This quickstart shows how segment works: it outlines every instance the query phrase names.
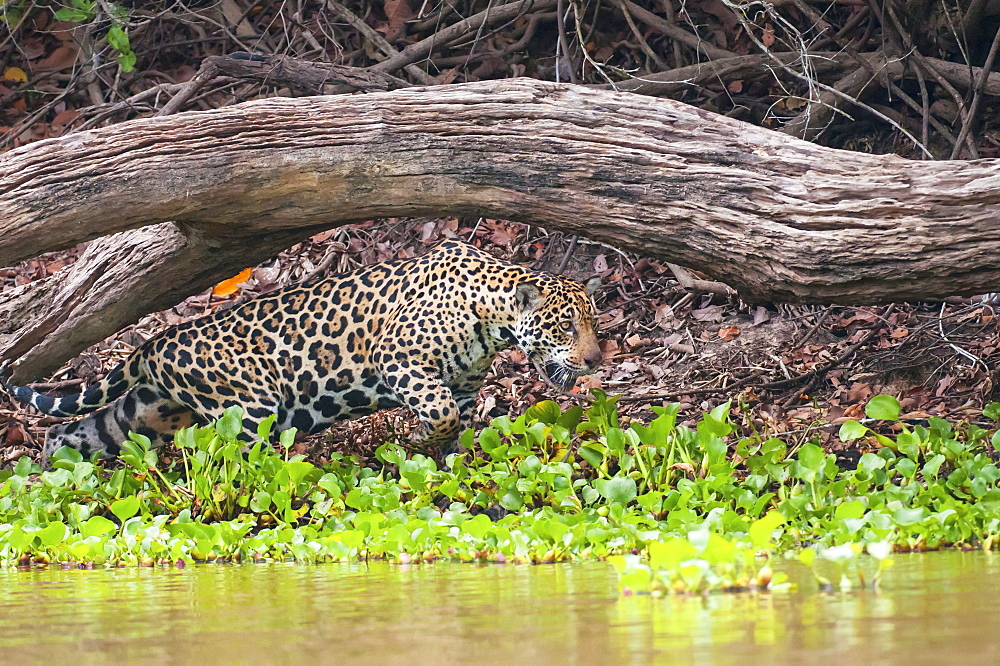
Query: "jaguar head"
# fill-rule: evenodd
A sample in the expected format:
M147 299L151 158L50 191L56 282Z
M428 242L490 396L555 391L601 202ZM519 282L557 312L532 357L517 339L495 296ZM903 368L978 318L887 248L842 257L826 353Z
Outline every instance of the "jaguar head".
M596 335L596 311L592 294L600 282L591 281L587 286L571 280L546 276L546 279L524 281L517 286L516 296L520 310L515 332L516 341L553 384L564 390L571 388L580 376L592 373L604 359Z

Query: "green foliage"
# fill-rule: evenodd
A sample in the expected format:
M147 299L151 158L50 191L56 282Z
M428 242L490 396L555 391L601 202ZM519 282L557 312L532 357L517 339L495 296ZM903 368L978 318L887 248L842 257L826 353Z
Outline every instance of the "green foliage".
M13 28L19 25L27 13L35 11L50 11L56 20L74 23L93 23L96 30L100 31L106 28L105 39L107 43L116 53L116 59L123 72L132 72L136 63L136 55L132 50L130 40L127 32L129 17L128 10L119 4L112 2L104 2L100 3L96 0L72 0L55 3L29 2L21 0L10 0L6 2L0 2L0 16L9 28Z
M113 470L68 448L57 451L47 472L23 458L0 476L0 561L9 565L34 562L149 564L181 561L287 559L307 562L364 559L547 562L581 558L611 558L621 572L623 589L659 593L682 589L779 589L786 584L772 575L769 560L775 553L796 556L813 566L821 586L851 584L855 573L870 583L890 564L889 552L955 546L993 547L1000 532L1000 469L995 462L997 434L972 425L960 429L937 417L915 426L899 422L899 403L887 395L873 398L865 411L871 419L894 421L892 437L852 420L841 426L841 437L881 445L861 456L854 470L838 467L835 457L811 441L792 449L779 439L763 436L738 438L727 402L692 424L678 424L678 406L655 407L651 423L621 423L614 398L595 390L591 407L562 410L554 402L541 402L516 419L499 417L477 435L469 431L461 438L468 452L451 456L444 470L431 458L388 444L378 448L376 470L337 454L322 468L289 452L295 431L284 431L275 450L268 443L274 418L261 423L256 443L241 442L242 410L232 407L212 427L182 429L175 438L181 457L164 466L147 438L134 434L122 446L121 465ZM863 577L861 562L878 561L877 572Z

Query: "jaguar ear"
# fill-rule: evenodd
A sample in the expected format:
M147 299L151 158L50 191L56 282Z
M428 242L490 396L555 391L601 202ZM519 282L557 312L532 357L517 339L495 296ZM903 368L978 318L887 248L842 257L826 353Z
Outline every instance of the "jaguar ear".
M593 277L586 282L585 287L588 293L593 296L602 285L602 280L599 274Z
M523 311L531 310L538 304L541 299L541 293L537 286L529 283L520 283L516 290L516 297Z

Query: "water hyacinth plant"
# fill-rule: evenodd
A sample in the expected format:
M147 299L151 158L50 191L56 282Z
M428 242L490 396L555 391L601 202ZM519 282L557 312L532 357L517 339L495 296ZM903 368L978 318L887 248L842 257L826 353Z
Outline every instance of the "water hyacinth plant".
M0 563L10 566L52 562L67 566L176 564L203 561L290 560L312 562L382 558L402 562L453 560L542 563L587 558L609 558L620 571L623 589L658 593L678 590L763 589L787 584L770 566L775 555L796 557L813 568L822 587L875 581L890 564L890 552L955 546L993 549L1000 531L1000 472L995 461L1000 435L971 424L960 429L937 417L915 426L899 422L899 404L891 396L877 396L867 405L867 417L895 424L890 436L853 420L839 428L843 441L863 439L878 447L862 456L854 470L838 467L835 457L810 441L793 450L782 440L764 435L738 438L728 402L715 408L691 427L677 424L678 406L656 407L652 422L622 424L613 398L595 390L591 406L562 409L552 401L540 402L515 420L501 416L480 432L462 435L467 452L450 458L450 469L441 470L433 459L389 443L379 448L376 468L336 454L322 467L289 452L295 432L286 430L275 448L267 444L273 419L260 425L260 441L248 446L237 439L243 412L235 407L211 427L184 429L177 434L178 459L164 465L146 438L135 434L123 447L120 465L113 469L67 448L56 453L48 472L22 457L13 470L0 471ZM1000 404L983 412L990 418L1000 417Z

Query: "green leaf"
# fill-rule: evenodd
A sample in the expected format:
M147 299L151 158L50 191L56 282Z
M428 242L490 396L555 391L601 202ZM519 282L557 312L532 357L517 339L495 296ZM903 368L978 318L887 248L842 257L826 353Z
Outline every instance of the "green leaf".
M843 502L839 503L835 510L835 518L839 520L850 519L859 519L865 514L865 503L859 500Z
M672 571L678 567L682 561L693 558L696 553L694 546L686 539L671 536L666 538L662 541L649 543L647 547L651 567L655 570L661 570Z
M113 501L110 508L112 512L120 521L124 522L138 513L140 506L140 500L134 496L130 496L125 498Z
M871 542L866 545L866 549L869 555L878 560L884 560L892 553L892 544L888 541L881 541L879 542Z
M624 505L636 497L637 493L637 486L635 481L629 477L615 477L598 489L601 493L608 501Z
M896 471L906 478L913 478L917 469L917 464L912 460L908 458L900 458L896 463Z
M79 9L66 7L68 8L62 8L53 13L55 17L58 21L81 23L90 19L91 15L89 13Z
M108 31L106 37L108 44L117 51L122 52L128 52L130 49L129 39L127 34L119 25L113 25Z
M518 464L518 470L522 477L530 478L535 476L541 468L541 461L536 455L530 455Z
M579 455L593 468L599 468L603 461L603 454L599 451L591 447L583 446L578 451Z
M551 400L543 400L528 408L525 412L526 417L530 420L538 421L547 424L556 424L561 414L561 410L558 404Z
M342 487L339 480L335 474L331 473L326 473L318 480L317 485L321 488L326 491L332 496L339 496L343 491Z
M864 436L867 432L868 428L857 421L853 420L849 420L844 422L841 426L838 435L841 440L845 442L849 442Z
M137 59L137 57L134 52L129 51L127 52L121 53L115 58L123 72L130 72L134 70Z
M813 471L819 471L825 465L826 455L822 448L810 442L806 442L799 451L798 459L800 464L806 469Z
M35 533L28 533L18 527L4 534L4 539L14 548L19 551L24 551L28 549L33 541Z
M242 420L243 416L243 408L237 405L225 408L223 417L218 420L215 428L220 437L229 442L235 441L243 430Z
M924 478L928 480L936 478L940 469L941 465L945 462L946 458L943 454L936 454L924 465L921 471Z
M291 482L295 487L299 484L312 472L317 469L314 464L304 461L295 461L286 463L286 468Z
M49 456L49 464L55 467L57 462L61 461L65 461L73 464L78 463L83 461L83 455L79 450L71 448L67 446L62 446Z
M1000 402L990 402L987 406L983 411L983 416L995 420L1000 420Z
M282 431L279 436L279 443L284 449L289 449L294 445L298 430L297 428L289 428L289 429Z
M774 531L786 521L785 517L781 513L771 510L765 516L751 524L749 528L749 534L754 547L758 549L767 549L773 547L772 536Z
M34 533L39 539L43 546L50 547L63 542L68 535L69 531L66 525L61 522L52 522L42 529Z
M858 463L858 468L870 474L875 470L884 468L887 460L871 452L863 454Z
M500 446L500 439L498 431L490 426L482 430L479 435L479 446L485 453L490 454L492 451Z
M256 431L259 438L263 441L270 441L270 434L277 417L276 413L271 415L262 420L258 425Z
M926 517L926 510L922 508L908 509L901 507L893 511L892 517L894 522L899 525L904 526L912 525L922 522Z
M865 412L868 417L875 419L898 421L899 416L901 409L899 402L893 396L884 394L873 397L868 403L865 408Z
M115 524L108 519L102 516L92 516L81 526L80 531L84 537L99 536L115 531L117 529Z
M515 488L511 487L501 498L499 502L502 507L513 512L519 510L523 507L523 500L521 495Z

